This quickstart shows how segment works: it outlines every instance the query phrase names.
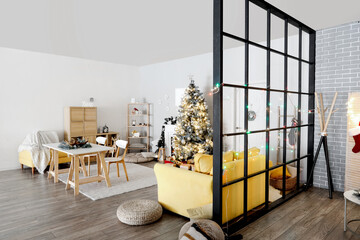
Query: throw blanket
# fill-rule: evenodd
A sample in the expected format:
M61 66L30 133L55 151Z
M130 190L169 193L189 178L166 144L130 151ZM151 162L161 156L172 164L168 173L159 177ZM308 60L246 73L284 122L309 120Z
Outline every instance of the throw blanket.
M18 151L19 152L26 150L31 152L32 158L34 165L39 173L43 174L50 161L50 152L48 148L43 147L43 144L60 142L57 133L53 131L35 131L34 133L28 134L22 144L19 146Z

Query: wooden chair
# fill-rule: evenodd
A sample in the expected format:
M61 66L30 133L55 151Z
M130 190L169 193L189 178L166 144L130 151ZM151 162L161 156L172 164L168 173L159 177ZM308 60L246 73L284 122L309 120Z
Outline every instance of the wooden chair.
M88 160L88 174L90 177L90 168L91 164L90 163L91 157L95 157L97 160L97 154L89 154L91 155L87 155L83 156L84 160L86 157ZM107 142L107 138L103 137L98 137L96 138L96 142L98 145L102 145L105 146Z
M127 171L124 160L128 149L128 141L121 140L117 140L116 143L116 150L115 157L109 157L105 158L105 160L108 164L108 173L110 173L110 166L112 163L116 163L117 167L117 173L118 177L120 177L119 168L119 163L122 163L126 177L127 181L129 181ZM124 149L124 152L121 158L119 156L120 149Z

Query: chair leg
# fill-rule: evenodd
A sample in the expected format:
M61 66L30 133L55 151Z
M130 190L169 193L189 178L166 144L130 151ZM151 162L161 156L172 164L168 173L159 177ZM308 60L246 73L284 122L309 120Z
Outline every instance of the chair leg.
M21 170L23 170L23 164L21 164Z
M35 172L35 168L33 167L32 167L32 174L33 176Z
M108 174L110 174L110 162L108 162Z
M116 163L117 169L117 173L118 177L120 177L119 168L119 163L118 162Z
M124 169L124 173L125 171L127 181L129 181L127 171L125 164L125 163L123 160L122 162Z

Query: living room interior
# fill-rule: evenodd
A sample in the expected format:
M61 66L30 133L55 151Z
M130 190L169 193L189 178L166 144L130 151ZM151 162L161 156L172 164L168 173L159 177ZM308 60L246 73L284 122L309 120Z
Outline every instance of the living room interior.
M0 96L1 130L0 149L3 154L0 161L0 239L293 239L355 239L360 233L360 167L360 14L358 1L287 1L283 0L143 1L30 1L19 0L0 2L0 25L3 33L0 39Z

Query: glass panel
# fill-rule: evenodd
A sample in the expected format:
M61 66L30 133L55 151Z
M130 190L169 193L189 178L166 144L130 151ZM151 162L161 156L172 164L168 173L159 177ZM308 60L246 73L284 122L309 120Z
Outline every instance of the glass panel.
M243 0L227 0L223 2L223 28L225 32L244 38L245 36L245 1Z
M250 131L259 130L265 130L266 128L266 91L258 90L248 90L248 104L249 102L248 109L248 128Z
M288 90L291 91L298 91L299 73L299 62L300 61L289 58L288 59Z
M271 67L270 72L270 87L273 89L278 89L283 90L284 88L284 56L275 53L271 53L270 60Z
M303 95L302 93L301 100L301 108L300 106L301 112L301 125L308 124L308 120L309 114L312 114L310 113L309 112L308 106L309 100L309 96L307 95Z
M291 24L288 24L288 54L293 56L298 57L299 55L299 28L296 27Z
M296 122L298 117L297 113L298 115L298 94L287 94L287 126L297 126L297 124Z
M266 137L266 132L263 133L249 134L248 137L249 155L248 162L248 175L261 171L266 169L266 159L265 155ZM248 209L249 211L257 207L261 204L265 203L265 178L267 174L263 173L248 179ZM260 152L257 151L260 150Z
M271 17L271 48L279 51L284 52L284 20L272 14Z
M223 133L231 133L243 131L244 127L244 89L228 87L224 87L223 90Z
M282 127L283 125L283 119L282 114L283 116L284 100L284 94L280 92L270 92L270 129Z
M225 152L232 151L240 153L243 151L244 151L244 135L237 135L233 136L223 137L223 150L224 154ZM234 159L239 158L241 157L237 157L234 153Z
M307 60L309 60L309 47L310 43L309 34L303 31L302 32L302 59Z
M249 5L249 40L260 44L266 46L267 36L267 11L251 3Z
M307 155L308 151L308 127L303 127L299 130L301 130L301 132L300 139L301 137L300 146L300 157Z
M303 127L299 130L301 131L300 138L301 138L300 145L300 156L304 156L307 155L308 149L308 127ZM301 169L300 176L300 183L303 184L306 182L307 178L307 158L303 158L305 159L302 159L300 165Z
M223 39L223 45L224 49L223 54L223 82L233 84L240 85L244 85L244 75L245 63L244 44L245 43L225 37Z
M281 141L281 137L282 133L279 131L272 131L270 132L269 147L269 158L272 163L269 165L275 166L282 163L282 153L281 148L282 144Z
M302 87L301 91L307 93L309 92L309 64L305 63L302 63Z
M265 88L266 86L266 68L267 64L266 59L266 50L253 46L249 45L249 86Z

